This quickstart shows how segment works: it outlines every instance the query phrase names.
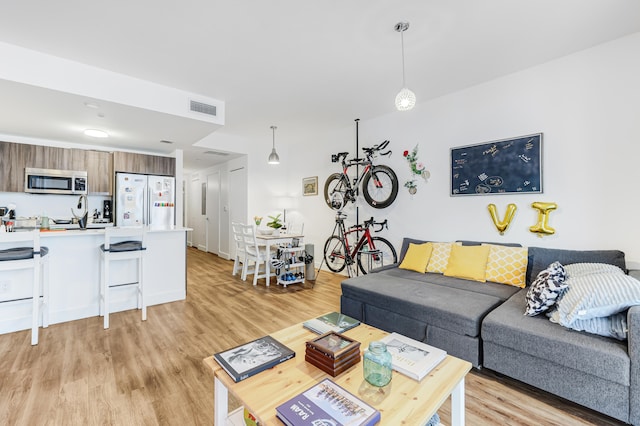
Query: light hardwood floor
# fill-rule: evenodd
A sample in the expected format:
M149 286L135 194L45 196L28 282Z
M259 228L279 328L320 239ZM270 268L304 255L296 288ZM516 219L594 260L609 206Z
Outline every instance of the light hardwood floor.
M340 281L344 278L324 271L320 274L315 284L293 285L286 288L272 284L268 289L260 279L257 287L230 275L233 263L194 249L188 249L188 291L186 300L148 308L148 321L142 322L138 310L112 314L110 330L102 330L102 320L97 317L51 326L41 330L39 346L31 347L29 330L0 336L0 424L5 425L209 425L213 424L213 380L201 361L213 353L261 336L328 311L339 310ZM620 423L506 378L475 369L468 375L466 385L467 425L616 425ZM447 402L439 412L445 425L449 423L449 409Z

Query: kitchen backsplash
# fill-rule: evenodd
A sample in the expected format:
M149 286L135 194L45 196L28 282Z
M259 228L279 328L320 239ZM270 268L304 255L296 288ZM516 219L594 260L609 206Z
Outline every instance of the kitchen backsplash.
M11 204L16 204L16 217L39 217L45 214L48 218L58 219L73 218L71 210L72 208L76 213L80 213L77 208L79 197L78 195L29 194L23 193L4 193L0 192L0 206L5 207ZM88 210L90 217L96 208L99 213L102 218L103 201L112 197L88 195Z

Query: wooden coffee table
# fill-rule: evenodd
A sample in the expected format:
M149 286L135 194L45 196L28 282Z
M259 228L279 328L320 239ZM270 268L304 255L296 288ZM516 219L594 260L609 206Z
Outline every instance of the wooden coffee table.
M368 384L363 377L362 361L345 372L331 379L347 390L381 411L381 425L421 425L426 423L451 394L451 418L453 426L460 426L465 424L464 390L464 378L471 368L471 363L448 355L443 361L420 382L394 371L390 385L383 388L376 388ZM296 352L296 357L277 366L237 383L219 366L212 356L204 359L205 365L210 368L214 376L214 405L215 425L224 426L228 415L228 392L232 393L259 421L261 425L283 425L276 417L276 407L327 377L332 377L305 361L305 342L318 336L304 327L299 323L270 335ZM361 324L343 334L361 342L361 351L368 347L369 342L382 339L387 333L371 326Z

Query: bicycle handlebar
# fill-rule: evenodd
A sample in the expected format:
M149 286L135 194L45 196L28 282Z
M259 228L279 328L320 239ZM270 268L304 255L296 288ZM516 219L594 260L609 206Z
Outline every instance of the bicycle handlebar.
M375 222L374 217L372 217L368 220L365 220L362 225L357 224L352 226L348 228L350 229L363 228L367 228L375 226L378 226L378 229L374 229L373 231L375 232L379 232L386 228L387 230L388 228L388 222L386 218L383 222Z
M374 152L384 150L388 146L390 142L389 140L385 140L380 144L375 145L369 148L363 147L362 149L368 157L373 156ZM339 153L331 155L331 161L335 163L336 162L340 162L343 160L345 160L349 153L347 152L339 152ZM366 159L359 158L355 158L350 160L349 161L349 165L360 164L371 159L368 158ZM388 151L379 153L383 156L391 155L392 151L388 149Z

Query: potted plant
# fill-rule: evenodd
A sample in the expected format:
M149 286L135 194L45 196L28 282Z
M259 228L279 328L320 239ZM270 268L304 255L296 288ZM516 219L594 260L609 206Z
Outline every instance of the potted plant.
M274 233L276 234L280 231L278 231L283 225L280 219L281 214L279 214L275 216L268 216L270 220L266 225L266 226L274 229Z

